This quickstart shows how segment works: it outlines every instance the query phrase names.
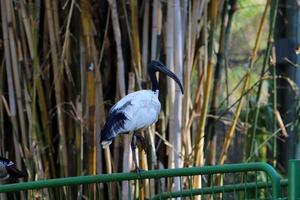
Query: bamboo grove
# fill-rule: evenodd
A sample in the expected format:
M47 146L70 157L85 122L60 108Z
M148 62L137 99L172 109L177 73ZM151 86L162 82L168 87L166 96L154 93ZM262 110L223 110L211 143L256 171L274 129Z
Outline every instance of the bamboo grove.
M156 124L142 131L148 142L147 154L139 150L139 162L143 169L157 169L222 164L233 158L234 151L240 151L240 161L269 160L276 163L276 136L285 129L280 114L276 108L276 96L265 87L276 87L276 74L271 73L274 66L273 36L277 5L277 1L264 1L260 5L261 9L255 22L255 29L247 48L247 65L240 74L237 81L229 81L239 62L231 61L233 49L235 16L240 10L242 1L234 0L174 0L170 1L106 0L20 0L16 1L1 0L0 59L0 154L16 161L17 165L27 172L29 181L48 178L130 171L133 167L130 146L131 134L118 136L109 150L103 150L99 145L100 132L110 107L122 97L131 92L150 87L147 71L147 64L153 59L162 61L182 80L185 92L183 96L172 81L159 77L162 108L159 120ZM270 124L262 124L262 119L266 116L270 117ZM194 187L201 187L201 180L194 179ZM265 100L268 104L260 103L263 95ZM240 146L230 145L238 141ZM251 107L251 101L255 106Z

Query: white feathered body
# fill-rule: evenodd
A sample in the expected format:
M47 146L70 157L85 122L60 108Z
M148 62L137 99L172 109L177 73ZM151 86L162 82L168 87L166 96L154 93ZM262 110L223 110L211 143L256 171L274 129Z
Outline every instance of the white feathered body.
M161 105L158 98L159 91L145 90L142 90L128 94L124 97L113 106L110 111L105 125L101 132L101 143L103 148L106 148L118 134L137 130L148 126L156 122L160 113Z

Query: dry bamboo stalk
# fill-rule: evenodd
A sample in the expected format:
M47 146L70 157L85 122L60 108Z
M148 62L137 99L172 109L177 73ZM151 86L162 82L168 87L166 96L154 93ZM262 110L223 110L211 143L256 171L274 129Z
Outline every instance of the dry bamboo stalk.
M77 110L79 111L81 119L85 119L85 114L87 102L86 91L85 82L86 84L86 76L83 75L86 74L86 69L85 65L86 61L85 50L85 46L84 42L81 42L80 43L80 70L81 70L80 74L82 74L81 83L81 94L80 92L81 100L83 102L78 102L77 105L78 109ZM76 147L77 151L80 151L80 160L76 161L79 163L78 166L78 170L82 175L84 172L84 165L83 167L84 159L84 139L84 135L86 131L86 127L85 123L80 123L80 137L79 134L76 138ZM83 37L81 33L80 35L80 40L82 41L83 39Z
M96 161L98 161L96 164L96 170L97 174L102 173L103 173L102 165L102 161L103 159L101 155L102 150L101 145L99 145L101 128L103 126L105 118L104 106L103 101L104 103L103 97L102 84L102 80L99 67L96 70L96 76L95 74L96 82L96 106L95 104L96 111L95 115L96 119L95 118L96 126Z
M158 0L153 0L152 18L152 28L151 45L151 60L154 59L156 59L157 45L157 36L159 31L158 28L159 19L158 14L160 7L160 3L162 3Z
M148 46L149 34L149 11L150 3L151 2L147 1L145 3L145 9L143 19L143 30L142 54L142 78L144 81L147 80L147 73L148 55L149 57L148 53L149 45Z
M11 25L12 26L8 26L8 33L10 49L10 52L12 64L12 72L15 89L15 92L17 101L17 109L19 118L20 128L21 128L22 144L24 145L24 149L28 147L28 142L26 134L25 122L23 110L22 97L21 80L19 72L20 72L19 65L17 62L17 46L14 33L16 28L12 25L14 24L12 20L14 19L13 13L12 10L13 10L11 1L7 0L6 3L7 23Z
M166 64L168 68L172 71L173 71L174 61L174 14L172 6L172 2L168 2L167 11L167 28L166 33L167 31L168 35L166 38ZM168 79L167 83L168 87L168 96L169 116L169 141L173 146L174 144L174 129L175 125L174 116L174 94L175 86L174 82ZM174 154L173 154L171 149L168 148L168 168L173 168L174 166Z
M85 137L86 144L84 144L88 146L86 154L88 155L88 164L87 168L89 174L94 175L96 174L96 142L95 121L95 77L94 70L89 70L87 73L87 89L88 109L88 135L87 133Z
M280 136L284 138L287 138L288 136L287 130L286 129L282 118L279 111L277 110L275 110L274 113L275 117L279 127L280 127L281 131L281 132Z
M52 69L53 69L53 73L55 78L54 83L55 96L57 109L57 118L58 122L59 138L59 148L60 162L62 166L62 170L63 169L61 174L64 176L68 176L68 164L66 142L66 136L65 132L64 121L62 113L62 93L61 89L62 85L61 80L62 74L62 65L60 61L59 63L57 51L59 45L57 44L56 35L57 35L52 28L54 27L53 14L52 15L53 8L52 8L50 0L46 0L45 3L45 8L46 12L49 31L50 46L51 56L53 64Z
M183 27L182 30L182 47L185 47L186 43L186 36L187 38L186 33L188 12L189 3L191 3L191 1L185 0L181 0L180 3L180 7L181 23L181 27Z
M266 3L263 15L262 16L255 43L255 45L252 52L252 56L250 60L249 67L248 71L244 80L241 94L239 103L238 104L229 130L225 137L225 140L222 149L219 161L218 163L222 165L225 162L228 149L232 139L235 132L235 128L242 108L244 97L246 93L244 93L248 90L249 84L250 74L250 70L253 68L256 58L257 51L260 45L261 38L262 34L262 29L266 20L267 12L268 8L270 4L270 0L268 0Z
M109 4L111 8L111 15L113 27L115 42L116 42L117 60L117 72L119 92L122 98L123 97L124 97L126 92L125 91L124 69L124 61L122 53L121 40L120 26L119 23L117 7L116 0L108 0Z
M69 66L71 61L72 54L70 49L71 47L71 39L70 41L71 35L70 29L72 17L74 13L75 0L72 0L71 3L67 18L67 22L64 35L64 39L61 54L61 59L63 62L64 71L66 72L67 78L72 84L75 84L72 75L71 70ZM69 129L68 129L66 130L71 130ZM71 131L72 133L74 132L72 131Z
M52 18L53 22L53 27L52 27L54 30L54 34L55 40L56 40L58 45L60 48L57 49L58 53L58 55L61 55L61 45L60 46L61 42L60 35L61 32L59 20L59 14L58 1L56 0L52 0L50 5L52 9L51 10L52 15L53 19Z
M28 47L28 49L30 53L30 58L33 59L34 55L34 49L33 36L30 28L31 28L32 25L30 24L26 11L25 7L25 3L24 1L20 1L20 11L22 18L26 35Z
M123 159L123 172L129 172L132 167L132 156L131 145L130 138L129 134L125 134L123 137L124 144ZM134 92L135 84L135 74L132 72L129 73L128 88L128 94ZM123 199L127 199L129 195L128 181L123 181L122 184L122 195ZM132 193L133 193L133 191L129 191Z
M209 103L209 98L211 89L211 85L213 77L213 69L212 50L214 49L210 48L207 53L208 53L208 61L206 79L204 89L204 98L202 107L200 115L199 128L195 146L195 152L194 165L196 166L200 166L204 165L204 142L205 128ZM211 3L210 8L211 10L210 15L211 13L210 20L211 24L210 37L210 42L211 48L213 44L213 35L216 21L217 17L217 0L212 0ZM200 176L194 176L193 188L200 188L201 186L201 180ZM195 198L200 199L200 195Z
M23 80L23 87L26 88L31 89L31 97L27 90L23 90L25 99L25 105L27 117L28 126L28 138L30 144L36 144L34 145L29 145L30 151L29 155L34 157L34 161L33 165L36 179L44 179L51 176L49 173L49 169L55 168L54 167L52 158L45 156L41 150L48 144L45 144L44 138L42 135L43 134L47 135L48 132L45 129L41 135L41 127L38 122L38 116L36 106L36 80L39 78L36 78L35 68L37 67L37 55L36 57L34 46L31 29L28 17L25 8L24 2L21 0L18 12L22 14L18 14L20 26L19 28L21 35L22 50L20 52L22 59L20 62L25 64L26 73L27 77L27 82L25 76ZM34 60L33 87L28 87L28 81L32 77L29 64L33 58ZM25 161L26 165L30 168L30 159L27 160L29 161ZM41 126L45 126L48 122L47 120L46 122L42 123ZM44 114L42 110L42 116L48 112L46 110ZM53 148L47 148L47 152ZM52 167L48 164L52 164Z
M133 51L133 58L135 70L137 74L138 79L140 79L142 75L141 68L141 58L140 47L140 43L138 29L138 15L137 0L130 0L131 16L131 27L132 33Z
M16 163L17 167L21 168L21 156L22 148L28 151L28 141L26 135L24 114L23 111L22 96L21 81L19 72L19 66L17 62L17 53L15 37L14 30L15 30L13 10L11 1L7 0L8 1L3 1L4 5L2 6L4 7L6 16L3 18L7 18L4 26L7 32L8 46L8 50L10 50L10 55L5 59L11 59L10 69L12 73L10 78L12 78L14 88L10 88L15 90L15 96L16 100L13 104L17 104L17 110L13 111L14 115L12 117L12 122L14 133L13 135L16 159ZM19 140L18 128L18 124L16 116L16 111L17 111L18 115L19 123L21 131L22 145L20 145Z
M185 66L184 71L184 89L185 93L183 99L183 115L182 113L183 119L184 130L183 133L183 141L185 144L186 154L189 155L192 153L191 136L189 130L189 116L190 116L189 112L190 100L189 102L190 96L190 79L192 68L195 58L195 47L196 39L199 34L199 30L200 30L197 25L197 23L200 19L202 15L204 9L204 5L205 1L197 1L197 0L193 2L193 7L191 3L191 1L189 6L190 8L190 12L188 20L188 24L187 43L186 53L187 57ZM200 87L199 86L197 91L199 91Z
M17 114L16 105L18 106L19 122L21 127L21 131L22 139L24 138L24 142L26 142L25 128L22 101L21 103L20 79L14 80L19 76L19 72L17 68L17 64L16 45L13 30L15 26L12 20L14 17L12 10L12 1L0 1L2 24L3 35L4 43L4 48L7 73L8 77L7 78L8 82L12 86L8 85L9 91L9 95L10 109L12 109L9 116L11 120L12 124L13 142L15 153L15 160L17 168L21 168L21 156L23 156L23 152L21 144L19 142L19 137L17 121L16 114ZM21 198L25 198L23 191L21 194ZM25 143L23 147L27 149L27 143ZM14 93L14 88L15 90L16 93ZM19 97L16 99L14 98Z
M13 81L12 69L12 65L10 57L10 51L8 33L8 29L6 11L6 5L5 1L0 1L2 24L3 41L4 45L4 54L6 70L8 85L9 106L10 110L11 116L16 116L16 112L15 93Z
M119 22L118 14L117 1L115 0L108 0L111 10L111 16L113 29L116 48L117 58L117 88L118 94L117 92L116 99L123 98L126 94L125 75L124 77L125 69L124 60L122 52L121 35L121 28ZM118 157L120 156L120 149L123 147L119 144L121 143L120 139L122 139L118 137L115 139L114 146L114 162L113 162L115 169L118 169L121 164L119 161ZM126 11L125 13L125 18L126 16ZM130 33L129 35L129 40L130 38ZM128 28L128 23L127 26Z
M100 141L100 137L101 127L104 125L106 117L105 116L104 106L103 87L102 77L100 73L100 66L102 62L104 49L105 48L105 44L108 39L109 38L107 38L110 15L111 10L109 9L108 14L107 12L107 17L103 42L101 49L99 53L98 65L96 68L96 133L98 133L96 136L96 152L97 168L97 173L103 173L103 165L102 167L103 161L102 152L103 150L99 144L98 146L98 141Z
M83 111L84 115L84 119L87 123L87 127L83 134L83 152L85 156L83 160L84 162L84 167L89 175L96 175L96 145L98 144L96 141L96 127L95 123L96 117L95 118L96 98L95 73L95 66L97 66L97 62L96 58L97 52L94 39L95 32L93 28L93 22L91 14L90 5L90 0L81 0L81 17L82 33L82 37L84 45L84 60L82 68L86 68L83 75L85 78L84 86L86 87L86 91L85 96L87 105ZM92 185L89 192L92 197L96 200L96 185Z
M180 3L179 0L175 0L173 1L174 23L174 32L173 30L174 38L174 63L175 73L178 77L181 81L182 79L183 63L183 35L182 30L185 30L185 27L182 27L180 7ZM174 118L175 122L174 133L174 140L173 144L174 148L173 154L174 154L174 160L175 168L179 168L182 167L183 162L179 154L174 153L176 152L181 152L182 145L181 140L182 140L181 136L182 124L182 95L179 87L177 85L176 87L175 93L174 112ZM181 187L180 181L179 177L176 177L174 181L175 181L175 191L179 191Z
M191 140L190 129L188 125L190 113L189 115L189 109L190 89L191 67L191 36L192 32L191 30L192 28L191 23L192 17L191 19L192 14L188 15L188 23L186 37L186 43L187 47L185 48L186 58L184 65L185 65L183 78L184 82L184 89L185 93L183 98L182 111L182 124L183 128L182 135L182 140L184 149L185 157L186 157L191 154L192 149ZM191 14L191 3L189 3L189 11Z

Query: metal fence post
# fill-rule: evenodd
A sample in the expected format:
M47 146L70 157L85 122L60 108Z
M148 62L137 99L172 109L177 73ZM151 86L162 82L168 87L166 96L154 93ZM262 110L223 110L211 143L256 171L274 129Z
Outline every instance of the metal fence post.
M300 160L289 160L288 165L288 199L291 200L295 200L300 199Z

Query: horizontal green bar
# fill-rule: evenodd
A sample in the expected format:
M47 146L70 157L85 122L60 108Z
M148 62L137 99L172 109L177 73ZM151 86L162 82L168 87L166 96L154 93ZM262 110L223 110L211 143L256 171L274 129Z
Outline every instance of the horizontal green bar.
M255 189L260 189L268 187L269 189L272 185L271 181L267 184L266 182L248 182L250 183L230 184L222 186L206 187L199 189L190 189L174 192L166 192L159 194L155 195L152 199L152 200L161 199L173 198L182 197L186 197L190 196L201 195L212 194L212 190L214 194L223 193L225 193L237 191L242 191L246 189L248 191ZM287 185L287 179L280 181L281 188L282 187L286 187Z
M174 192L165 192L157 195L152 198L153 200L162 198L163 199L170 198L183 197L199 195L212 194L212 190L214 194L230 192L237 191L248 190L252 190L257 188L259 189L269 187L273 186L272 185L271 181L267 184L266 182L248 182L250 183L233 184L221 186L207 187L206 187L199 189L191 189Z
M211 166L195 167L187 168L171 169L157 170L141 171L141 178L135 173L122 173L104 174L92 176L82 176L62 178L43 180L27 182L18 183L12 184L0 185L0 193L7 192L13 192L23 190L37 189L44 188L65 186L85 184L98 183L132 180L143 179L159 178L166 177L185 176L200 175L208 174L225 173L237 172L254 171L264 171L271 177L272 185L273 196L279 197L280 191L280 178L275 169L266 163L258 162L259 163L235 164L230 164Z

